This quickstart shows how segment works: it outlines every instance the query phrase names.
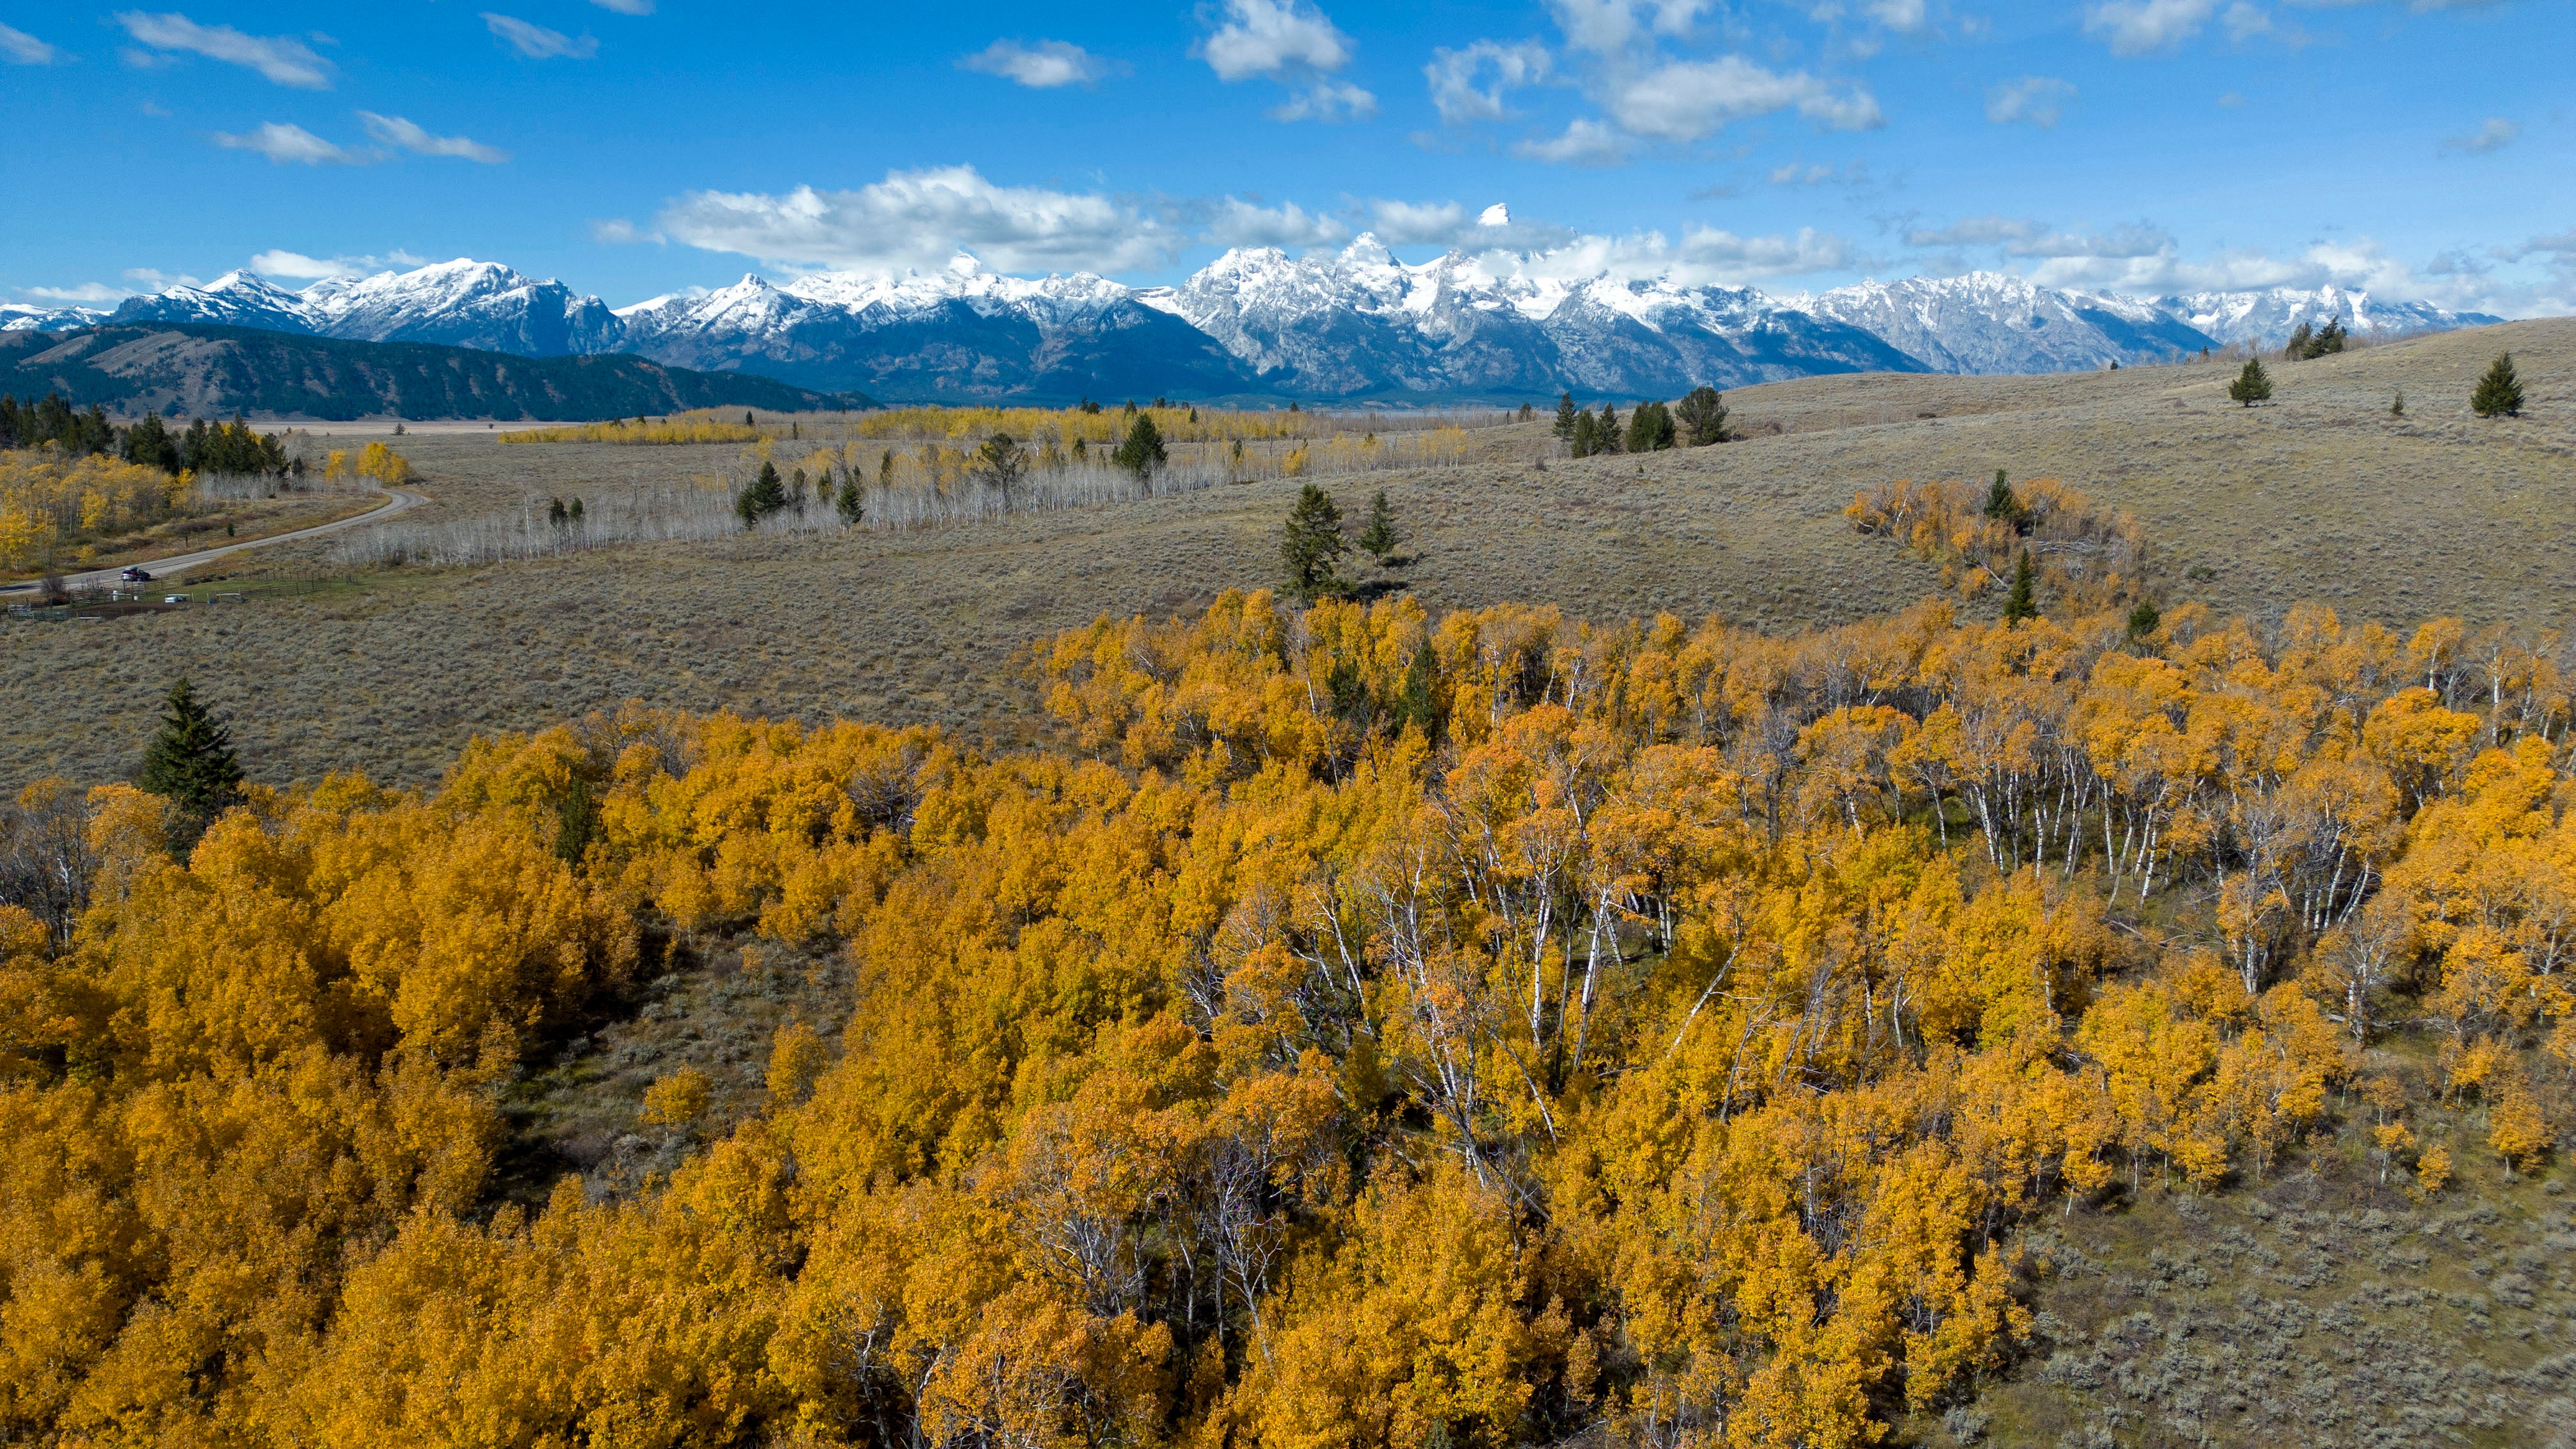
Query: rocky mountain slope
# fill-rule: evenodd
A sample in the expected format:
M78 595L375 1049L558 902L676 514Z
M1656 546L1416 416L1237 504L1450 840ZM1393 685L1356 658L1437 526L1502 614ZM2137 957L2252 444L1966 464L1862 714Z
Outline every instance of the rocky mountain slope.
M1993 272L1858 285L1796 296L1601 273L1568 276L1533 258L1457 252L1410 265L1366 234L1339 252L1293 258L1274 248L1233 249L1177 286L1137 289L1086 274L1030 279L996 275L963 256L942 272L892 277L826 272L775 283L754 274L714 293L663 296L622 309L497 264L463 260L288 290L247 271L126 301L110 319L119 324L203 323L369 341L429 342L543 358L625 352L693 370L757 373L810 388L949 402L1169 395L1206 399L1412 400L1670 396L1702 382L1725 387L1843 372L2035 373L2167 361L2232 344L2277 345L2295 326L2339 318L2360 337L2443 329L2498 320L2331 287L2142 298L2052 289ZM0 330L60 330L98 324L95 311L16 306L0 317Z

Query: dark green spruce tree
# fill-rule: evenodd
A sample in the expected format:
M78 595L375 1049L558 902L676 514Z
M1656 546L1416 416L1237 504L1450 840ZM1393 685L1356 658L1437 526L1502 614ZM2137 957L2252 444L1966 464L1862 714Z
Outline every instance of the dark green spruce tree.
M2133 608L2128 616L2126 625L2128 638L2134 641L2144 640L2153 634L2161 624L2160 612L2153 602L2141 599Z
M2256 402L2268 401L2272 395L2272 384L2259 359L2248 358L2238 379L2229 385L2228 396L2250 409Z
M1400 544L1393 510L1384 490L1378 490L1374 496L1366 524L1358 540L1360 547L1383 568Z
M2520 416L2525 404L2524 389L2518 378L2510 353L2498 355L2478 384L2471 399L2472 409L2478 417Z
M1728 441L1728 411L1721 393L1713 387L1702 384L1683 397L1673 408L1674 418L1681 428L1685 443L1692 447L1707 446Z
M182 675L168 692L161 727L147 749L137 781L142 790L165 797L172 803L171 845L175 853L185 857L215 818L240 801L243 776L226 729L196 697L189 679Z
M2026 548L2020 553L2010 591L2003 606L2002 617L2008 627L2037 618L2039 612L2035 595L2035 572L2031 552Z
M1322 488L1306 483L1286 520L1280 553L1288 590L1301 604L1310 605L1317 599L1344 591L1337 567L1347 548L1338 508Z
M1168 461L1167 449L1150 413L1138 412L1127 436L1112 455L1113 462L1142 478L1148 477Z
M1554 436L1571 442L1575 434L1577 412L1569 391L1561 394L1557 405L1553 427Z
M756 527L761 520L786 508L788 501L784 485L773 463L764 461L754 482L746 487L736 501L735 510L746 528Z

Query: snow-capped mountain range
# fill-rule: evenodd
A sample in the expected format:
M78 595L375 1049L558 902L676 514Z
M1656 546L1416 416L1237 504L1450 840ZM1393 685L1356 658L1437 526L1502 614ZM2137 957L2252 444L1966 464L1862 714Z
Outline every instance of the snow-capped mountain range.
M1366 234L1339 252L1293 258L1273 248L1233 249L1176 287L1133 288L1087 274L1029 279L992 274L962 255L947 271L891 277L822 272L778 284L753 274L710 294L664 296L621 309L490 262L456 261L289 290L247 271L128 300L114 310L0 306L0 331L191 321L364 340L430 342L533 356L630 352L673 366L763 374L800 385L897 399L1050 401L1156 393L1199 398L1417 399L1672 396L1702 382L1724 386L1858 370L2017 374L2163 361L2238 342L2277 346L2297 325L2335 318L2363 337L2500 321L2329 287L2141 298L2053 289L1995 273L1852 285L1815 295L1772 297L1753 289L1554 273L1527 259L1460 253L1407 265Z

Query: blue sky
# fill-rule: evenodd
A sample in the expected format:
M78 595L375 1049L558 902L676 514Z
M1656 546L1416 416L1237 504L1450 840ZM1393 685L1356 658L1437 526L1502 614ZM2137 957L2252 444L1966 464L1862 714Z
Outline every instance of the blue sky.
M1120 6L711 4L701 0L390 0L369 6L191 0L178 12L0 0L0 120L11 139L12 201L0 240L0 299L93 301L253 264L283 281L458 256L501 261L622 303L742 274L938 266L961 248L1004 272L1094 270L1135 283L1177 279L1234 243L1328 248L1371 229L1409 258L1498 242L1569 271L1607 266L1785 291L1978 267L2138 293L2329 281L2514 315L2576 311L2576 147L2564 68L2576 52L2576 5L2559 0L1569 0L1527 6L1238 0ZM1509 229L1478 223L1502 203Z

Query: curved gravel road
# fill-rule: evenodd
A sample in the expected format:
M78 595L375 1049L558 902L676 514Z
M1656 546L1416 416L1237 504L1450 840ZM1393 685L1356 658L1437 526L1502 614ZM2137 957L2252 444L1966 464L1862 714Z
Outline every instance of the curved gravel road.
M155 582L172 581L169 576L184 573L221 558L249 550L308 539L363 524L380 523L393 516L428 502L427 496L400 489L380 489L387 501L361 514L281 534L186 553L65 576L65 587L74 591L116 584L124 568L139 567L152 574ZM0 587L0 592L32 591L39 586L36 582Z

